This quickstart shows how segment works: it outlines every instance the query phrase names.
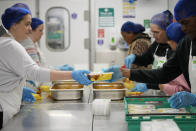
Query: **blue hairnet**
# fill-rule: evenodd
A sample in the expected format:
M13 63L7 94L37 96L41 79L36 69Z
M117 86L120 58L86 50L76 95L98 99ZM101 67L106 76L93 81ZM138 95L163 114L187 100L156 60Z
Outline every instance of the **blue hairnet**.
M165 11L161 13L159 13L155 15L151 18L151 24L155 24L159 26L161 29L166 30L167 26L172 23L173 17L172 13L168 10Z
M177 44L185 35L185 34L181 29L181 24L180 24L177 22L170 24L167 28L166 32L169 39L175 41Z
M26 9L22 8L12 7L8 8L7 8L1 18L2 20L2 22L5 28L9 30L11 26L21 20L23 17L24 16L27 14L30 14L30 11Z
M178 20L184 19L192 16L196 16L196 0L179 0L176 5L174 9L174 11L175 19Z
M132 32L137 33L141 33L145 31L145 28L140 24L136 24L132 22L128 21L124 23L121 28L121 32L125 32L128 33Z
M32 30L36 29L39 25L43 24L43 21L38 18L32 18L32 23L31 24Z
M29 6L23 3L17 3L12 6L13 7L24 8L30 11L30 8L28 7Z

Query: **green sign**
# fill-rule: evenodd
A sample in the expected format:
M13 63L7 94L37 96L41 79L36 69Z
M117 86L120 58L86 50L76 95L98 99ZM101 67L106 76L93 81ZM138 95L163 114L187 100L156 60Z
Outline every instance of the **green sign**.
M150 20L149 19L145 19L144 22L144 27L146 28L150 28Z
M99 22L99 27L114 27L114 8L99 8L99 21L98 24Z
M99 8L99 17L114 17L114 8Z

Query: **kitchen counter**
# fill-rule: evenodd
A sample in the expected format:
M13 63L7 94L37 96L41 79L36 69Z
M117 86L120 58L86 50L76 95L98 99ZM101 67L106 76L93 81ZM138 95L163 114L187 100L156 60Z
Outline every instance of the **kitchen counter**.
M20 112L10 120L2 130L3 131L101 131L128 131L128 127L125 118L124 109L124 105L122 100L118 101L111 101L111 108L110 115L106 116L94 116L92 112L92 108L93 94L92 90L88 87L85 87L85 91L81 100L67 101L55 101L49 97L45 97L41 100L37 101L33 104L23 103Z
M101 131L127 131L128 129L127 124L124 118L124 105L119 103L115 103L111 104L111 111L109 116L94 116L92 113L92 104L76 103L51 103L49 104L27 104L23 105L19 113L8 122L6 126L1 130L4 131Z

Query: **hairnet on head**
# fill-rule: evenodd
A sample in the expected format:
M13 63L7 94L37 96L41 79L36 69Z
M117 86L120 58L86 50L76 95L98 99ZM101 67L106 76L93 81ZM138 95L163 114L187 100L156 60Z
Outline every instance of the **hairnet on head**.
M124 23L121 28L121 32L125 32L128 33L132 32L137 33L141 33L145 31L145 28L140 24L136 24L132 22L128 21Z
M12 25L16 23L23 18L23 16L27 15L25 14L29 14L31 13L27 10L23 8L9 7L11 8L7 8L1 18L2 20L2 22L5 28L9 30Z
M169 39L175 41L177 44L185 35L185 34L181 29L181 24L177 23L179 22L175 22L171 24L167 27L167 28L166 32Z
M174 11L174 15L176 20L179 20L194 16L196 16L196 0L179 0L175 6Z
M29 6L23 3L17 3L12 6L13 7L24 8L30 11L31 12L29 7L27 7Z
M172 13L168 10L165 11L161 13L159 13L155 15L151 18L151 24L155 24L159 26L161 29L166 30L167 26L172 23L173 19L173 17Z
M38 18L32 18L32 23L31 24L32 30L36 29L39 25L43 24L43 21Z

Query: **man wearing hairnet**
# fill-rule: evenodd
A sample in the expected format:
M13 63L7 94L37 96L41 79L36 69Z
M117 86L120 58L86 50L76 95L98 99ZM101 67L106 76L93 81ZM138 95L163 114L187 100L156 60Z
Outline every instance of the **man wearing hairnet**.
M136 70L130 69L132 70L120 68L122 75L119 75L119 68L113 68L109 71L113 71L114 73L113 75L116 80L123 76L127 77L131 80L147 83L163 83L161 84L167 83L175 78L181 74L183 74L188 84L191 89L191 93L183 91L182 92L178 92L175 94L168 100L172 108L178 108L185 107L191 105L195 106L196 104L196 49L196 4L195 0L179 0L175 6L174 12L175 18L182 26L182 30L185 32L186 36L185 38L181 40L174 55L164 64L162 68L158 69L148 70Z
M191 105L195 106L196 104L196 4L195 0L179 0L175 6L174 12L176 20L182 25L181 29L185 32L186 36L179 44L177 48L176 53L164 64L162 68L153 70L130 70L128 71L124 69L121 69L123 76L127 77L131 80L149 83L166 83L172 80L178 76L182 73L184 76L188 84L191 88L191 93L183 91L184 92L178 92L171 97L168 101L170 102L170 106L174 108L179 108Z

